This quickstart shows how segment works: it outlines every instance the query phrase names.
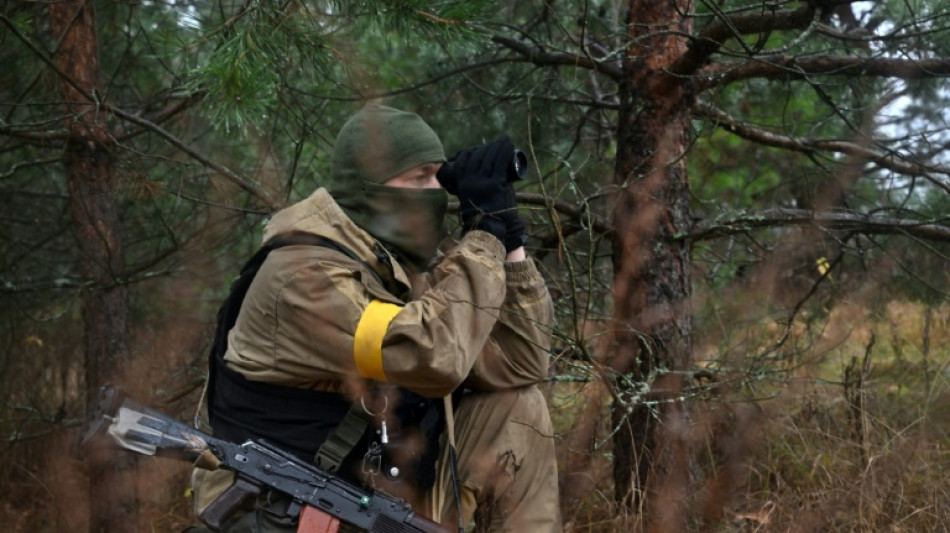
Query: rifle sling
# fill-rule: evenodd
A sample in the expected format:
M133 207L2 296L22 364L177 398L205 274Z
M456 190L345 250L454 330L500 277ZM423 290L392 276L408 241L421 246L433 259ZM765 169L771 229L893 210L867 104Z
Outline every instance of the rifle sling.
M317 466L331 473L335 473L348 455L356 446L364 434L371 421L370 415L360 406L354 403L350 407L346 414L341 421L328 436L315 455L314 462Z

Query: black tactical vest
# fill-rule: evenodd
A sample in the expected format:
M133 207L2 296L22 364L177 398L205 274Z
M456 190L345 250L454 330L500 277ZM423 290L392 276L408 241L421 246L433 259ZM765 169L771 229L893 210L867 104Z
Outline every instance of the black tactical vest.
M245 264L218 312L214 339L209 358L209 378L207 402L210 421L215 437L234 442L263 439L307 461L312 461L323 443L345 417L351 405L342 394L294 388L248 380L241 374L227 367L223 359L227 349L227 335L235 323L245 296L254 278L270 251L287 245L312 245L330 248L371 268L347 248L327 238L307 233L297 232L278 236L268 242ZM404 389L399 389L401 400L395 411L395 417L405 434L420 432L427 446L418 456L409 479L422 491L434 485L439 436L445 425L444 409L441 401L423 397ZM371 443L376 437L376 428L369 424L364 434L345 457L337 471L339 475L359 484L356 475Z

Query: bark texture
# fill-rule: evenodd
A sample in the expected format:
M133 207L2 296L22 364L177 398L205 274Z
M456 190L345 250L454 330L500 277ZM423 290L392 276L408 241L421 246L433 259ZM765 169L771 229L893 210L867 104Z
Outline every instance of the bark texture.
M613 423L621 429L615 433L615 487L617 502L642 512L652 531L681 531L688 474L685 411L679 399L683 384L682 371L689 367L691 322L689 304L690 280L689 242L676 236L690 233L688 177L684 157L693 100L689 78L670 75L666 69L685 53L689 22L680 14L691 9L687 1L633 0L629 4L628 46L620 87L621 100L615 182L618 188L614 212L614 292L615 344L610 365L621 376L616 383L618 395L613 407Z
M99 104L100 90L99 48L92 2L81 0L65 0L49 4L50 26L54 44L53 57L60 74L59 80L68 140L63 156L63 162L79 254L78 263L85 285L81 295L81 304L84 327L84 352L87 404L92 405L102 383L119 381L128 355L127 325L128 311L127 291L123 279L124 261L119 233L118 176L107 126L108 117ZM133 454L119 454L111 449L97 449L88 451L90 532L112 532L139 531L137 497L134 475L135 460Z

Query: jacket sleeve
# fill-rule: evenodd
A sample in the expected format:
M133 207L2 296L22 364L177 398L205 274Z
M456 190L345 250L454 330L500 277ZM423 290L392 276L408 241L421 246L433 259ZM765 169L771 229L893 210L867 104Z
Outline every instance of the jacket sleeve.
M430 285L421 295L399 309L389 324L382 342L382 366L386 380L425 396L433 397L444 396L459 386L469 373L494 329L506 294L505 283L504 248L498 240L486 233L474 231L467 234L437 266L430 277Z
M554 312L553 303L544 281L532 258L519 262L506 264L506 293L499 320L494 326L489 340L465 382L465 386L478 391L494 391L529 385L543 381L548 376L550 343Z

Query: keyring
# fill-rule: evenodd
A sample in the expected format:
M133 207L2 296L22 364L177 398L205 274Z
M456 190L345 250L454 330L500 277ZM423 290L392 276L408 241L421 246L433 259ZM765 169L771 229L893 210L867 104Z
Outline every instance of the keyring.
M382 410L378 415L370 411L365 405L364 397L362 395L360 401L362 407L366 413L373 417L380 416L386 412L388 408L388 396L383 396L384 400L384 406Z

